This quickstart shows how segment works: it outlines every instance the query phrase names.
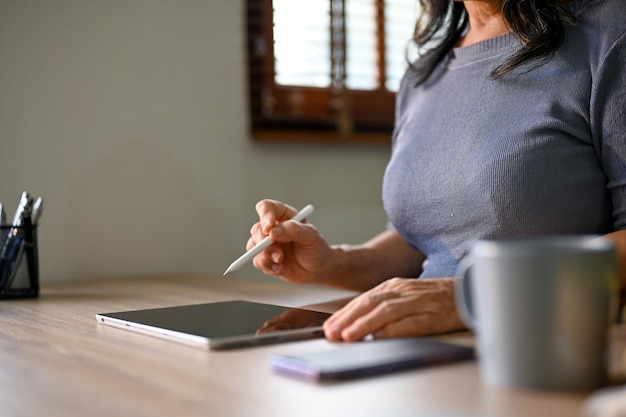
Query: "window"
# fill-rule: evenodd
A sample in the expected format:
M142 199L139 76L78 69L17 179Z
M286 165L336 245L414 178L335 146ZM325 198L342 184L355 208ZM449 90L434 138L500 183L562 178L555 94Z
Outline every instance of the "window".
M417 14L417 0L247 0L247 25L250 108L253 137L260 139L301 138L332 141L389 141L393 126L395 93L407 65L406 54L413 31Z

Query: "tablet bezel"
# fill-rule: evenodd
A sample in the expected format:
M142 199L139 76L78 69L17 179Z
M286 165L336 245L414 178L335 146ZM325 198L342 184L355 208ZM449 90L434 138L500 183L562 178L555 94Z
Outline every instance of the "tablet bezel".
M297 329L278 330L260 334L250 333L227 336L208 337L174 329L172 325L167 326L143 323L136 319L128 318L123 319L115 316L122 314L126 315L141 314L157 310L176 309L183 309L187 307L196 307L206 305L229 303L233 304L242 303L264 307L273 307L284 310L301 310L316 313L328 318L331 314L300 307L296 308L277 305L273 304L240 300L229 300L225 301L173 306L168 307L123 311L96 314L96 322L109 326L180 343L202 349L209 350L226 349L317 338L324 337L322 325L304 327ZM272 317L268 317L260 320L268 320Z

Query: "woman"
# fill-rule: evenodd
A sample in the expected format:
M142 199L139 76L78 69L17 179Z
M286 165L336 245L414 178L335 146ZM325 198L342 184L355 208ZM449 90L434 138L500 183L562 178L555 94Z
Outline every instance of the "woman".
M392 155L384 177L383 200L390 227L361 246L330 246L313 226L286 220L296 212L292 207L266 199L256 205L261 220L252 227L248 249L269 234L276 243L255 258L254 265L266 273L294 283L314 283L365 291L325 322L325 335L332 340L356 341L370 334L381 338L446 332L463 328L454 303L454 276L458 263L478 238L503 239L562 234L604 234L616 242L621 262L626 260L626 116L626 4L621 0L588 1L480 0L469 1L419 0L426 15L417 24L414 41L420 46L431 48L408 70L398 93ZM626 288L626 265L620 265L620 283Z

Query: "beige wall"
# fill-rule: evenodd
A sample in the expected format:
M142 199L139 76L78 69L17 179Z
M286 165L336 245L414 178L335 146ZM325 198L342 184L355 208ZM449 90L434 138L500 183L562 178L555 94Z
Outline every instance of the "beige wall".
M317 210L311 219L331 242L359 242L380 230L386 223L379 192L389 151L388 147L256 144L247 133L243 0L0 0L0 198L11 215L23 190L45 197L45 207L39 230L40 270L42 282L116 276L174 273L220 274L244 248L250 226L255 219L254 204L261 197L280 198L297 206L312 202ZM239 277L263 276L250 266L237 273Z

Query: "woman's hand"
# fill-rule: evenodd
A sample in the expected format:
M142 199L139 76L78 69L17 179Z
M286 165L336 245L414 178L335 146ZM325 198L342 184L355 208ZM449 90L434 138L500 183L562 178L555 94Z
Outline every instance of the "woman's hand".
M464 325L457 313L454 294L455 278L411 279L393 278L360 295L334 314L324 323L325 337L333 341L358 341L371 334L376 338L387 338L423 335L441 333L463 329Z
M289 220L298 212L295 208L277 201L265 199L258 202L256 208L260 220L251 227L251 236L245 248L249 249L268 236L275 242L253 259L254 266L269 275L276 276L288 282L303 284L310 283L320 283L333 252L331 248L316 228L310 224Z

